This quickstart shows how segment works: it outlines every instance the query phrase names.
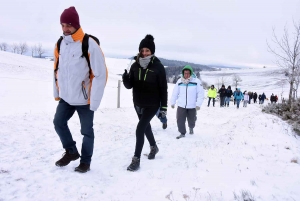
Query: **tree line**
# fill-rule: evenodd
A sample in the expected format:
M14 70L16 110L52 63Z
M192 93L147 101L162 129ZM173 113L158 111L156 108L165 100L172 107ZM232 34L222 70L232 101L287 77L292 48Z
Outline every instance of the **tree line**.
M31 46L28 46L26 42L22 42L10 44L8 44L4 42L3 42L1 43L0 44L0 51L10 51L10 52L23 55L29 51L31 52L31 56L33 57L37 56L37 57L41 58L42 56L46 51L43 47L41 43L36 44Z

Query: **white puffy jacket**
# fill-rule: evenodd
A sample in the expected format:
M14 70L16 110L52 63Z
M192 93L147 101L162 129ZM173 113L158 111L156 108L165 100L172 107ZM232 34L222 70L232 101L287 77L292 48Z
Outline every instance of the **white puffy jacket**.
M54 53L55 56L54 69L56 65L58 57L59 56L59 62L57 75L54 75L53 87L55 100L62 99L71 105L85 105L90 104L90 110L96 111L98 108L102 99L107 78L105 59L101 49L97 43L91 38L89 38L89 47L88 51L92 72L94 76L93 79L90 79L89 67L85 57L81 57L82 53L82 41L84 34L81 28L71 35L64 36L60 46L60 50L59 55L56 45ZM57 78L57 82L55 81L55 77Z
M202 105L204 98L204 90L202 86L201 82L198 78L192 77L189 83L185 84L179 79L174 87L171 100L171 105L175 105L177 100L177 105L180 107L189 109L196 108L196 106L202 107L200 106Z

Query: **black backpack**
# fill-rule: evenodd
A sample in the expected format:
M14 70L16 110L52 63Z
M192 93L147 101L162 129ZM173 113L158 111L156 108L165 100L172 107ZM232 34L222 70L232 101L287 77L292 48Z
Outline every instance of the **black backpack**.
M88 54L89 44L89 37L93 38L100 47L100 42L98 38L92 35L85 33L82 43L82 54L81 56L82 58L85 57L87 61L89 69L89 73L91 77L92 73L92 71L91 69L90 62ZM62 35L58 40L57 43L58 54L60 51L60 46L61 42L63 39ZM54 69L54 73L55 75L58 69L59 59L59 58L59 56L56 64L56 68ZM55 78L55 81L57 81L57 78Z

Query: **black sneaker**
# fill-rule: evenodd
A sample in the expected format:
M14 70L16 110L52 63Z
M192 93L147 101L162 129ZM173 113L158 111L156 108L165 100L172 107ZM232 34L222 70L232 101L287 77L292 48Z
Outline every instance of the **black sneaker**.
M162 126L163 129L166 129L167 127L167 123L163 123Z
M148 156L148 160L149 158L150 160L155 158L155 156L159 151L158 147L157 146L157 145L153 146L150 146L150 152Z
M135 171L139 169L140 165L140 159L137 157L133 157L132 160L131 164L127 167L127 170L130 171Z
M80 156L78 152L73 154L70 154L68 150L67 149L65 153L64 153L62 158L55 163L56 166L61 167L68 165L71 161L73 161L77 160Z
M194 128L190 128L190 130L189 134L194 134L193 129Z
M185 137L185 135L184 134L180 134L180 135L175 138L178 139Z
M90 164L82 163L81 162L79 166L75 168L75 171L82 173L85 173L90 170Z

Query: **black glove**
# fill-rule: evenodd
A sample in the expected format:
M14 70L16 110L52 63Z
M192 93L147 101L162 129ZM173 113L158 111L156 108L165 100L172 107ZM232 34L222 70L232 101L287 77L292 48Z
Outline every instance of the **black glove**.
M129 79L129 75L126 69L125 70L125 71L122 76L122 79L125 80L125 79Z

